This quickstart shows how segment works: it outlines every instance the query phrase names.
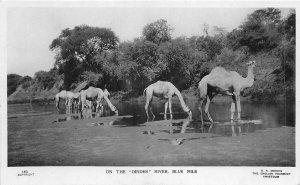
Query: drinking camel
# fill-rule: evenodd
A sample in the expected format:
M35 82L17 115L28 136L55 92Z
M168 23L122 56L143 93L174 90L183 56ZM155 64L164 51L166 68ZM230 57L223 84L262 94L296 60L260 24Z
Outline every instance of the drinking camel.
M99 107L103 99L105 100L112 111L115 112L116 115L118 115L118 111L114 105L112 104L107 96L107 93L104 93L103 89L97 88L90 86L88 89L84 90L81 91L80 96L80 101L82 105L82 112L83 110L87 104L86 100L94 101L92 100L96 99L97 104L96 111Z
M153 96L166 99L168 100L165 104L165 108L164 117L166 120L167 110L168 106L169 108L171 120L173 118L172 111L172 96L177 95L180 101L182 107L184 111L188 113L190 120L192 117L192 113L188 106L186 105L180 92L179 91L172 83L164 81L157 81L157 82L150 85L144 90L143 95L146 96L146 102L145 109L147 116L149 122L148 106L153 117L152 121L153 119L154 121L155 116L152 110L152 108L151 104Z
M90 109L94 110L95 108L95 112L101 111L100 112L102 115L103 111L103 103L102 105L103 99L102 99L99 101L96 100L96 106L94 106L94 102L90 101L86 99L86 103L85 106ZM103 92L109 99L110 94L107 90L106 88ZM81 103L79 100L79 104ZM80 101L80 98L79 99Z
M69 91L63 90L61 91L55 95L56 107L59 112L59 103L61 99L65 100L65 104L66 108L70 108L69 109L71 108L72 98L74 97L74 93L73 93Z
M231 112L231 123L234 119L235 107L237 107L237 119L240 120L241 118L240 94L244 89L252 86L254 82L254 78L253 69L257 63L255 61L251 61L247 63L248 67L248 74L246 78L242 77L241 75L234 71L228 71L221 67L215 67L209 74L202 78L200 82L198 87L200 94L200 98L199 111L200 109L202 127L203 129L204 121L203 123L202 106L205 99L206 101L205 111L211 123L213 123L213 120L209 112L209 107L210 103L215 95L220 94L228 95L232 97ZM210 128L211 130L212 124Z
M103 112L103 103L102 105L103 99L99 100L101 101L97 101L96 110L96 112L100 111L101 115ZM104 96L105 94L108 98L109 100L110 94L107 89L104 89L103 94L104 92Z

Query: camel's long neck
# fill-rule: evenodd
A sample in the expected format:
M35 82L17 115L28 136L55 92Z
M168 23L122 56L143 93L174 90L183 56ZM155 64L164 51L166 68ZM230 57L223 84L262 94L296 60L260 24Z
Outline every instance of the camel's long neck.
M104 95L104 99L105 99L108 105L112 111L116 111L116 108L115 107L110 101L106 95Z
M253 85L254 81L253 66L249 66L248 69L248 74L246 78L245 88L246 87L251 87Z
M180 92L178 92L180 91L176 89L175 93L178 97L182 108L184 109L182 110L186 110L187 108L187 107Z

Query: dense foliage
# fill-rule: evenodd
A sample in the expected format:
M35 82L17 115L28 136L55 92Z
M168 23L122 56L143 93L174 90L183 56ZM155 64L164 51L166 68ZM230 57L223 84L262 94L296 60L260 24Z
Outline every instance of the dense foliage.
M237 28L228 33L225 28L214 26L210 32L209 25L205 24L204 29L205 35L195 36L188 38L184 37L172 38L172 27L163 19L147 24L142 31L142 37L129 41L119 43L118 38L110 28L99 28L83 25L77 26L73 29L64 29L58 37L53 40L49 48L56 53L54 68L47 72L43 71L37 72L32 80L44 89L52 88L59 75L63 75L64 84L63 89L74 89L82 82L102 88L106 87L113 91L122 91L132 95L141 95L145 87L158 80L166 80L171 82L181 90L196 87L202 77L208 74L212 68L218 65L236 71L245 76L247 72L245 63L251 60L256 60L259 66L255 70L256 80L254 87L245 93L255 98L272 97L290 92L294 95L295 79L295 12L291 11L287 18L282 19L280 9L270 8L256 10ZM8 76L8 94L12 93L25 77L12 74Z
M11 74L7 75L7 94L8 96L14 92L17 88L17 87L20 83L20 81L22 77L20 75L14 74Z

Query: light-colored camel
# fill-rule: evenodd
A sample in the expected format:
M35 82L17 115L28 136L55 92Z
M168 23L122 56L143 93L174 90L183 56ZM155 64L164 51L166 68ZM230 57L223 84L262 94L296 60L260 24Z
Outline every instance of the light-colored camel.
M61 91L55 95L56 107L59 112L59 103L61 99L65 100L65 104L66 108L71 108L72 98L74 97L74 93L73 93L69 91L63 90Z
M103 103L103 99L99 100L101 101L97 101L96 110L96 112L100 112L100 116L102 114L104 110L102 109L104 109L103 105L102 101ZM103 94L104 92L104 96L105 94L108 98L109 100L110 94L107 89L104 89Z
M237 107L237 119L240 120L241 116L240 94L244 89L252 86L254 82L254 78L253 69L257 63L255 61L251 61L247 63L248 67L248 74L246 78L242 77L241 75L234 71L228 71L221 67L215 67L207 76L203 77L199 84L198 88L200 92L200 101L199 108L201 115L202 128L203 128L204 122L203 123L202 107L203 101L206 100L205 112L207 115L211 123L213 123L212 117L210 115L209 110L209 106L214 96L218 94L222 94L232 96L233 101L231 105L231 122L233 122L235 110L236 105Z
M104 112L103 111L103 99L102 99L99 101L96 100L96 107L94 107L94 103L93 102L86 99L86 103L85 106L90 109L94 109L97 111L95 112L101 111L100 113ZM109 99L110 94L107 89L106 88L103 92ZM81 103L80 97L80 93L82 92L80 92L78 97L78 101L77 106L79 107ZM76 96L74 92L74 97L78 96L77 95ZM76 100L76 98L73 99ZM85 91L84 89L83 91Z
M116 115L118 115L118 111L114 105L112 104L107 96L107 93L104 93L103 89L97 88L90 86L88 89L84 90L81 91L80 96L80 101L82 105L82 110L84 109L87 103L86 100L90 100L92 101L96 99L97 103L97 105L96 109L98 109L99 106L103 99L105 100L112 111L115 112Z
M153 96L155 96L161 98L167 99L169 100L165 103L165 107L164 118L166 119L167 114L167 110L168 106L169 108L171 119L173 118L172 111L172 97L175 95L177 95L180 101L182 107L184 111L188 113L190 120L192 117L192 113L188 106L186 105L180 92L172 83L164 81L157 81L157 82L150 85L145 89L143 93L146 98L146 102L145 109L147 116L148 122L149 120L148 108L150 105L150 111L153 116L153 121L155 117L155 115L153 113L151 104Z
M73 92L72 104L75 109L78 109L80 105L80 92L75 92L74 94Z

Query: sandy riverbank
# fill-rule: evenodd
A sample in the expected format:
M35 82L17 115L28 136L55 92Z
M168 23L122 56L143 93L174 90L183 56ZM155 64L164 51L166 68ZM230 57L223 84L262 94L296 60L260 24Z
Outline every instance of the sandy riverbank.
M295 127L287 127L269 128L249 133L243 133L239 136L231 137L214 134L195 132L186 132L183 137L187 138L182 144L178 145L171 144L169 138L176 137L176 133L171 136L168 130L163 130L152 135L145 134L146 126L115 126L107 124L110 118L104 118L88 120L74 120L62 122L57 122L57 115L45 115L41 116L27 117L8 118L8 166L104 166L108 165L113 166L118 165L151 166L155 165L162 166L246 166L295 166Z

